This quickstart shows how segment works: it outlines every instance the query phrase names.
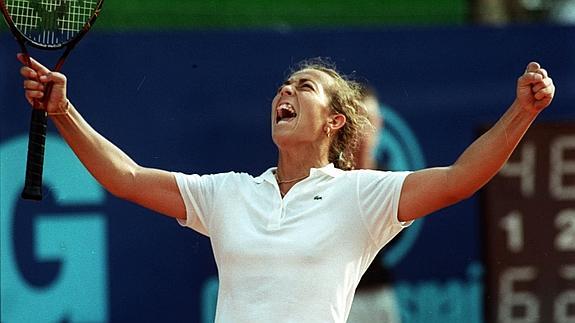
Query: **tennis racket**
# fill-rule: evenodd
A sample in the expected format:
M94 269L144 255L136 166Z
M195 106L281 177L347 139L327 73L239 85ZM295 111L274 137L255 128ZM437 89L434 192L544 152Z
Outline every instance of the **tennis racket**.
M30 58L25 44L41 49L65 49L55 66L54 71L59 72L66 59L74 47L89 30L95 21L101 9L104 0L0 0L0 9L13 35L19 44L28 66L30 66ZM42 180L47 122L47 115L45 111L38 109L39 102L34 102L34 107L31 118L26 168L25 186L21 195L23 199L42 200ZM47 83L41 103L47 103L53 84Z

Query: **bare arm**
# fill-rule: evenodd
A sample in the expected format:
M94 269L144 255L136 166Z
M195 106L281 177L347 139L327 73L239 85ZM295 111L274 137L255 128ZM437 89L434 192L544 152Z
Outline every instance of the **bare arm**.
M91 174L111 193L121 198L126 199L158 212L177 218L185 219L185 207L174 177L171 173L161 170L141 167L122 151L92 128L82 117L69 101L66 96L66 79L63 74L51 72L36 61L32 60L32 67L22 67L21 73L25 80L26 97L29 102L42 98L45 85L51 81L54 85L48 103L40 108L45 109L58 129L61 135ZM19 59L23 62L20 55Z
M471 196L490 180L501 169L539 113L551 103L555 90L552 80L548 77L547 72L536 63L530 63L525 72L517 81L517 97L511 106L495 125L467 148L454 164L448 167L443 167L426 169L412 173L406 178L401 193L398 218L403 222L421 217Z

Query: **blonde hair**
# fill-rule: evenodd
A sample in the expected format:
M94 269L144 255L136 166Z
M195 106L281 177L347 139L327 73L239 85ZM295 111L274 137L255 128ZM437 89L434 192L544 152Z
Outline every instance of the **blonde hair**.
M366 116L362 98L363 88L361 84L338 72L335 67L334 64L322 58L313 58L301 62L293 69L291 74L310 69L320 71L326 73L335 81L332 87L327 88L327 93L330 99L330 103L332 112L344 115L346 119L344 126L337 131L330 144L328 160L336 167L345 170L350 170L355 168L355 161L354 154L357 150L362 136L367 129L372 129L371 123Z

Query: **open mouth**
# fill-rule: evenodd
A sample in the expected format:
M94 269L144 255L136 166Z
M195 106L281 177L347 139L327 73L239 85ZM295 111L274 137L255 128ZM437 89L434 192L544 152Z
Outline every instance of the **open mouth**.
M288 122L294 119L297 115L292 105L288 103L281 103L277 108L276 123L284 122Z

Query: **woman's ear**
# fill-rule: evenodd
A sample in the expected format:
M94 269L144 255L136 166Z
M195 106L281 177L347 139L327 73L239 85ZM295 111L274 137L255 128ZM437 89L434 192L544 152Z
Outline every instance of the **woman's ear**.
M345 125L346 121L346 119L345 115L341 114L334 114L330 116L330 119L328 123L329 127L333 130L337 130L341 128Z

